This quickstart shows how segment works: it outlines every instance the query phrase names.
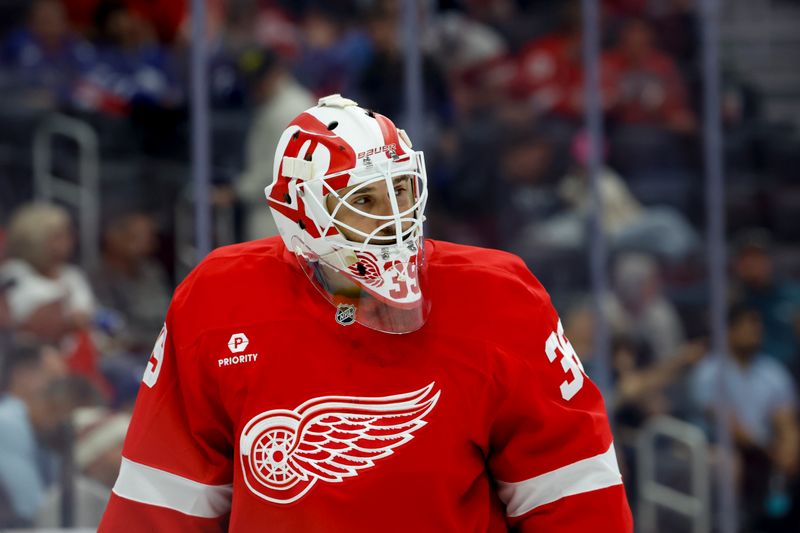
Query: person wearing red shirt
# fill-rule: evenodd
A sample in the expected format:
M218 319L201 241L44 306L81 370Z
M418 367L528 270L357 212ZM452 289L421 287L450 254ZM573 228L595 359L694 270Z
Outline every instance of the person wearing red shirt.
M581 59L581 37L579 32L575 30L549 35L535 41L525 47L519 54L518 74L514 86L516 92L529 100L535 111L542 113L552 113L567 118L578 118L583 108L583 75Z
M581 531L632 532L633 527L603 402L597 387L587 378L545 290L517 257L507 253L422 238L427 188L423 153L412 149L410 138L386 117L333 94L293 119L277 145L273 178L265 193L281 236L222 248L211 254L179 285L146 371L125 445L121 469L99 532L248 531L304 532Z
M680 133L692 133L696 128L696 119L687 102L687 92L684 80L674 61L655 47L653 31L649 24L641 19L633 19L623 28L617 46L603 55L602 64L604 90L608 92L606 98L610 103L610 114L623 123L656 125Z

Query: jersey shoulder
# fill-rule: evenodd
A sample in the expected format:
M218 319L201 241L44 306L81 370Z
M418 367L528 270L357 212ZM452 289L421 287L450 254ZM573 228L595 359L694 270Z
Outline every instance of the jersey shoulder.
M284 261L285 246L280 236L275 236L257 240L239 243L220 247L210 252L196 267L195 271L200 272L230 265L245 262Z
M208 285L222 289L227 284L248 276L255 272L264 272L268 274L270 270L281 267L287 263L284 255L285 247L279 236L225 246L215 249L200 262L179 285L175 292L175 301L197 291L200 285L204 288Z
M278 237L264 239L221 247L213 251L200 262L176 288L170 306L169 316L172 321L191 326L181 329L201 332L205 330L224 327L230 322L252 321L266 315L268 310L274 309L289 298L281 293L293 284L287 282L289 276L300 274L293 269L282 240Z
M527 292L533 293L540 298L549 298L541 283L531 272L521 258L511 253L499 250L458 244L444 241L428 240L433 248L429 262L429 266L436 272L443 271L448 274L444 277L455 282L466 281L461 278L473 278L470 282L490 283L503 285L507 285L510 290L516 290L524 287Z
M547 291L519 257L507 252L440 241L430 241L432 246L429 263L429 279L434 298L433 305L446 307L450 316L465 320L469 317L481 317L480 322L491 327L518 325L522 321L549 313L552 305Z
M543 354L544 346L550 335L558 330L558 316L545 289L518 256L507 252L437 241L432 243L433 247L429 264L429 284L432 297L430 317L432 329L448 333L455 332L459 338L467 338L484 347L492 368L503 369L509 376L519 372L528 372L534 369L544 379L552 379L559 383L563 380L560 365L556 369Z

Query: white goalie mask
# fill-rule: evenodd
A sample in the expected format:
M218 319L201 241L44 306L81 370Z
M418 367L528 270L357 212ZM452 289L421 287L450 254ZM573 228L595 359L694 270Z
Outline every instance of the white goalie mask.
M283 133L276 151L273 182L265 190L269 206L287 248L295 254L311 282L328 301L337 306L336 320L345 325L354 322L386 333L408 333L419 329L425 322L430 306L424 295L425 272L423 226L427 189L423 152L413 150L409 137L385 116L364 109L337 94L320 99L318 105L297 116Z

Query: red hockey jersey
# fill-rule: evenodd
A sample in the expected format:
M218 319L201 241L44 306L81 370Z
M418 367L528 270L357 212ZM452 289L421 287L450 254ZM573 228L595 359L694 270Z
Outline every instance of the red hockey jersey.
M314 532L502 532L632 531L632 524L601 395L584 373L544 289L518 258L505 253L435 241L426 242L431 312L423 329L406 335L383 334L356 324L344 327L334 322L335 309L318 294L278 237L219 249L202 262L176 290L167 319L147 368L125 444L121 470L99 530L103 532Z

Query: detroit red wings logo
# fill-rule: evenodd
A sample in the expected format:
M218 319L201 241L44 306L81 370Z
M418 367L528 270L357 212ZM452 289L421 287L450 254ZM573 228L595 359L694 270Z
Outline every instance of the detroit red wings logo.
M424 418L436 405L441 391L435 390L432 382L425 388L410 393L383 397L322 397L309 400L293 410L272 410L259 414L247 423L240 436L240 458L245 481L250 490L261 498L274 503L286 504L299 500L318 482L341 482L375 465L375 461L391 456L395 449L412 440L414 432L426 425Z
M381 272L375 256L367 251L363 253L357 253L358 262L350 266L349 270L352 275L367 285L374 287L379 287L383 285L384 281L381 276Z

